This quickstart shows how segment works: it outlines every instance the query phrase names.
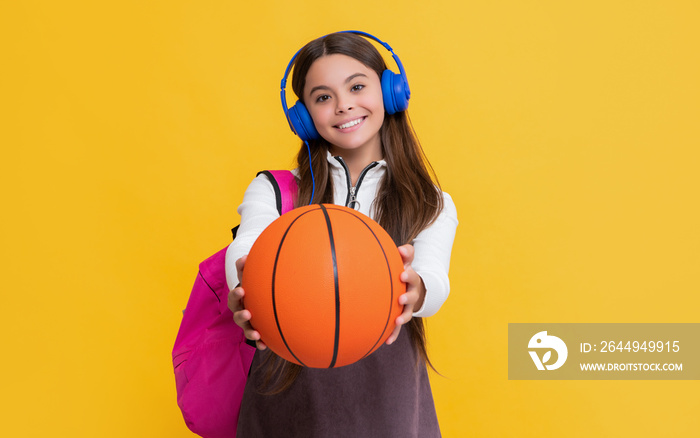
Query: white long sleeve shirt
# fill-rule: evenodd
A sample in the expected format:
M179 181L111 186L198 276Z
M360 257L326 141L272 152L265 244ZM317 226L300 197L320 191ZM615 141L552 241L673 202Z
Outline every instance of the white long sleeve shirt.
M450 287L448 275L452 247L458 222L455 206L449 194L443 192L444 207L438 218L428 227L419 233L412 243L415 251L412 267L422 279L426 288L426 296L422 307L413 316L422 317L431 316L437 312L449 295ZM243 201L238 209L241 221L236 237L229 247L226 256L226 276L229 289L235 287L238 283L235 261L248 253L256 239L269 224L279 217L277 210L274 189L266 176L260 175L253 180L245 192ZM349 172L341 157L332 157L329 153L328 160L331 166L331 175L333 182L335 204L349 206L374 219L373 201L376 197L380 182L386 171L386 164L384 160L374 162L366 167L359 176L356 185L352 187Z

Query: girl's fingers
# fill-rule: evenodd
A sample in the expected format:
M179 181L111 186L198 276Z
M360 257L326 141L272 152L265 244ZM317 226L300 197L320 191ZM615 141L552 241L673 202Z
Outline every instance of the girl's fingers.
M249 311L245 309L243 309L233 313L233 318L235 323L245 329L251 327L249 322L251 318L251 315Z
M409 267L412 262L414 257L414 248L411 244L406 244L399 247L398 248L400 254L405 267Z
M241 311L234 313L233 317L236 324L243 329L244 334L245 338L254 341L260 341L261 337L259 332L254 329L251 325L249 321L251 316L249 310L241 310Z
M405 265L405 270L401 273L400 278L401 281L406 284L406 293L399 298L399 303L405 306L404 310L404 314L410 310L410 315L404 318L404 323L410 320L412 313L423 307L426 291L424 282L418 273L411 267L410 263ZM412 261L413 255L413 248L409 245L403 245L402 250L408 256L404 259Z
M386 342L387 345L391 345L397 338L400 332L401 326L402 325L397 325L392 333L389 337Z
M247 255L246 255L236 260L235 264L237 271L238 281L240 282L242 278L242 275L245 263L247 259Z
M258 348L265 349L266 345L260 341L260 333L253 329L250 323L251 315L250 311L246 310L243 306L241 301L245 294L243 289L240 287L236 287L229 293L228 300L228 308L232 311L234 322L243 329L244 335L247 339L254 341L258 341Z
M399 304L403 305L403 310L401 314L395 319L396 326L394 330L385 343L388 345L392 344L397 338L402 325L405 324L411 320L414 306L416 302L417 298L415 293L404 293L399 298Z
M413 312L413 305L405 305L403 311L399 317L397 317L396 322L397 325L401 325L405 324L411 320Z
M414 307L418 299L418 294L416 290L420 278L416 272L410 267L414 257L414 249L412 245L407 244L398 247L403 262L405 271L400 274L400 280L406 284L406 292L399 297L399 304L403 306L402 312L395 321L396 325L394 330L385 343L389 345L396 341L401 330L401 326L411 320Z
M243 309L242 303L242 299L245 294L243 289L241 287L237 287L229 292L228 297L228 302L227 304L232 313L236 312Z
M420 277L409 265L405 271L401 273L400 278L402 282L406 283L407 289L408 292L412 291L421 282Z
M399 298L399 303L404 305L402 312L395 321L396 325L400 327L401 325L405 324L411 320L413 314L413 310L416 299L411 297L412 294L407 293L403 295Z

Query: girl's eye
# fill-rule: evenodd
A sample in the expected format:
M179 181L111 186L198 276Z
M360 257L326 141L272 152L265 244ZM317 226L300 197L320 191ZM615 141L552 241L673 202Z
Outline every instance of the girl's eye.
M350 89L353 91L358 91L362 90L365 86L361 84L356 84Z
M320 95L316 98L316 102L324 102L331 98L327 95Z

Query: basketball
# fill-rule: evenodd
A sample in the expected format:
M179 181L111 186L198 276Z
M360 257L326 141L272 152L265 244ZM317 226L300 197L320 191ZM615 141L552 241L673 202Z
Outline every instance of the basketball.
M293 210L278 218L261 233L249 253L242 275L242 286L245 292L244 305L251 313L251 326L260 333L262 341L275 353L288 361L312 368L333 368L351 364L371 354L383 344L395 328L395 321L402 311L397 298L407 290L399 278L404 269L402 259L393 240L380 225L365 215L347 207L329 204L315 204Z

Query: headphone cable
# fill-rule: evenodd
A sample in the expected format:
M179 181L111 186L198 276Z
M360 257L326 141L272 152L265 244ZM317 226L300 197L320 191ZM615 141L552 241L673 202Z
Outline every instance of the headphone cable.
M312 194L310 200L309 205L311 205L313 201L315 193L315 181L312 163L310 148L308 141L304 140L304 142L306 145L309 158L309 169L311 174L312 182Z

